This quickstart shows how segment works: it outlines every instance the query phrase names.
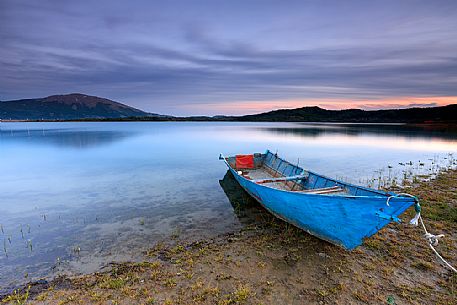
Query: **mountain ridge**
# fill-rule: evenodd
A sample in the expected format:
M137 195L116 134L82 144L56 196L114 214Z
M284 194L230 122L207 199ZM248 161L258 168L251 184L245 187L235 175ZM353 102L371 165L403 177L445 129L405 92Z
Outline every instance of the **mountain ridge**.
M432 123L436 122L457 123L457 104L442 106L421 108L417 107L401 109L368 110L358 109L329 110L314 106L309 106L292 109L281 109L255 114L239 116L227 116L223 115L178 117L145 112L141 110L121 103L104 98L77 93L61 95L52 95L44 98L15 100L0 102L0 119L7 120L37 120L62 121L71 120L76 121L83 120L88 121L92 120L103 121L236 121L245 122L249 121L268 122L327 122L370 123Z
M151 114L130 106L104 98L78 93L73 93L62 95L53 95L43 98L25 99L6 101L0 102L0 119L27 120L63 120L86 119L121 118L136 116L152 116L156 114Z
M284 122L343 122L366 123L412 123L439 122L457 122L457 104L445 105L447 106L429 107L423 108L417 107L401 109L392 109L370 110L356 109L328 110L315 106L304 107L292 109L280 109L258 114L241 116L238 120L243 121L247 121Z

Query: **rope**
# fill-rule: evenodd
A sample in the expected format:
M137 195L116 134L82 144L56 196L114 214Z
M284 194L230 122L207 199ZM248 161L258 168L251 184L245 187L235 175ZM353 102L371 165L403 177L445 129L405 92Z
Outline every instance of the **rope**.
M425 233L424 236L427 240L429 246L436 255L448 268L457 273L457 269L447 262L438 252L434 247L438 245L439 239L444 237L446 235L442 234L435 235L428 232L421 216L421 207L418 200L415 196L405 193L400 193L393 196L388 197L386 204L390 207L389 202L391 198L399 197L401 196L410 197L415 199L415 210L416 214L414 218L410 222L411 225L418 226L419 220Z
M434 246L438 245L438 243L439 239L445 236L444 234L434 235L428 232L421 217L419 213L419 219L425 232L425 237L428 241L430 247L440 260L450 269L454 272L457 273L457 269L455 268L444 259L438 252L434 247Z
M387 206L390 206L389 203L392 198L401 197L401 196L405 197L409 197L414 198L416 203L418 203L418 201L417 197L407 193L398 193L398 194L390 196L387 199L387 203L386 201Z

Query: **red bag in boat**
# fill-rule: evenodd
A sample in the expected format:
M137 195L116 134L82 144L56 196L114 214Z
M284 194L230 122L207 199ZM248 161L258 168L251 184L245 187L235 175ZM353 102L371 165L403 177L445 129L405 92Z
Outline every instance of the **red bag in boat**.
M252 155L236 155L236 168L239 169L253 169L254 167L254 156Z

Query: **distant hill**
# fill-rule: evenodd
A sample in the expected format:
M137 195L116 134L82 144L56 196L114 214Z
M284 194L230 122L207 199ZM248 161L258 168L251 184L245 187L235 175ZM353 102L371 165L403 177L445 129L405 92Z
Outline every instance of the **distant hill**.
M444 122L452 122L457 123L457 104L438 107L379 110L368 111L359 109L335 110L328 110L317 107L306 107L294 109L286 109L278 110L252 115L247 115L239 117L232 117L233 120L240 121L285 122L344 122L367 123L411 123Z
M358 109L336 110L327 110L316 106L291 109L282 109L253 115L235 116L225 116L221 115L210 117L206 116L178 117L148 113L132 107L103 98L76 93L65 95L55 95L44 98L15 100L0 102L0 119L25 120L82 120L91 121L95 120L102 121L242 121L275 122L339 122L362 123L435 123L439 122L450 123L457 123L457 104L438 107L379 110L364 110Z
M235 116L214 116L210 117L206 116L179 117L167 116L145 117L133 117L121 119L127 121L228 121L251 122L304 122L367 123L448 123L457 124L457 104L447 106L423 108L394 109L386 110L374 110L368 111L359 109L337 110L328 110L317 107L306 107L294 109L285 109L272 111L253 115ZM114 119L105 119L109 121Z
M0 102L0 119L27 120L61 120L90 119L117 118L155 116L140 110L108 99L76 93L75 94L59 95L55 95L44 98L26 99Z

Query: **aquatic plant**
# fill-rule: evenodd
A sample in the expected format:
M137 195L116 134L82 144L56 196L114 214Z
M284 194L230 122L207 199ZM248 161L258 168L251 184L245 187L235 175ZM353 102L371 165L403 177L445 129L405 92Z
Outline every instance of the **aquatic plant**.
M79 246L75 246L73 249L73 252L78 255L80 254L81 248Z
M179 227L176 227L173 231L171 235L172 240L173 239L177 239L180 235L181 231Z
M392 189L390 188L398 189L405 188L423 181L427 181L435 178L441 172L457 168L457 162L451 153L444 155L435 155L431 158L427 159L427 161L419 160L415 162L411 160L407 162L399 162L398 164L401 168L396 168L392 165L388 165L384 168L373 171L373 176L370 178L358 178L358 183L371 188L377 188L383 190Z
M8 253L6 245L6 241L4 238L4 252L6 257L8 258Z
M112 278L107 278L100 286L101 288L110 289L119 289L125 286L127 282L122 278L118 278L110 279Z
M171 278L167 278L164 282L163 284L167 287L171 288L176 286L177 285L176 280L177 279Z
M18 289L14 290L12 294L8 296L4 299L3 298L2 303L9 304L14 304L21 305L26 304L29 298L29 292L31 288L30 284L25 291L24 293L20 293L22 292Z

